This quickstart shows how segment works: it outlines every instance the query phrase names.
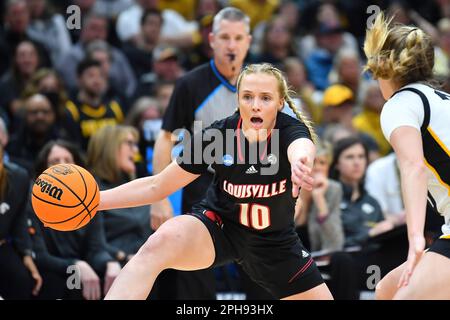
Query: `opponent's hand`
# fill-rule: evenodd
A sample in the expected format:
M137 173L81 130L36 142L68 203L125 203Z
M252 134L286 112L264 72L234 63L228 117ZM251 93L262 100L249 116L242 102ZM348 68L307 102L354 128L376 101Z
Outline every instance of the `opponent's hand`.
M408 255L406 263L405 268L400 278L398 285L399 288L403 286L407 286L410 278L417 264L421 258L424 252L425 244L425 238L422 236L415 236L409 240L409 248Z
M299 188L303 188L309 191L313 189L314 180L312 176L312 170L307 165L307 157L303 157L291 164L291 169L292 191L293 198L297 198L299 193Z
M164 199L164 200L157 202L153 203L150 208L150 222L152 230L156 231L164 222L173 217L173 210L171 205L168 199Z

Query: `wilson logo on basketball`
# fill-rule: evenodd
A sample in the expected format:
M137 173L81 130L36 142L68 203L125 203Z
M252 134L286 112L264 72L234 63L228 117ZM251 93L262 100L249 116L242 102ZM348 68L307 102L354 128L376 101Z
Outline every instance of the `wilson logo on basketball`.
M37 178L35 182L36 185L39 186L42 193L45 193L54 198L58 200L61 200L61 197L63 193L63 190L53 185L42 179L38 178Z
M55 174L64 175L70 174L74 172L68 167L64 166L56 166L52 168L52 170Z

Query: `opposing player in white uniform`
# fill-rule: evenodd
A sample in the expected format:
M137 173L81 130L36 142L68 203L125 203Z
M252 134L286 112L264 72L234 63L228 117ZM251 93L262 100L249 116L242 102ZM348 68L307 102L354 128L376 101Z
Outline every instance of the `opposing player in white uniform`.
M368 59L367 67L378 80L384 97L387 101L381 115L381 123L384 134L393 147L399 161L403 197L407 218L409 249L407 262L392 271L381 280L377 287L377 299L450 299L450 150L450 95L435 88L430 84L434 62L434 48L430 37L419 28L400 25L392 25L381 13L371 28L367 31L364 49ZM442 229L443 235L431 245L429 250L425 252L424 228L427 199L437 212L446 218Z

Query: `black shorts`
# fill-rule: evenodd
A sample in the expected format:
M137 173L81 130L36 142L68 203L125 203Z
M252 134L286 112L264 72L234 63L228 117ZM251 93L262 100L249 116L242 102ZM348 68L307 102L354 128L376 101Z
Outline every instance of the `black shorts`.
M249 230L243 226L230 222L223 223L221 217L211 211L196 209L191 215L201 220L208 229L214 242L215 252L215 260L212 266L219 266L233 261L241 265L247 274L257 283L266 289L279 299L309 290L323 283L322 277L316 265L308 251L304 248L298 236L293 228L278 232L260 234Z
M450 258L450 239L438 239L433 242L428 251L429 252L434 252L442 255L448 258Z

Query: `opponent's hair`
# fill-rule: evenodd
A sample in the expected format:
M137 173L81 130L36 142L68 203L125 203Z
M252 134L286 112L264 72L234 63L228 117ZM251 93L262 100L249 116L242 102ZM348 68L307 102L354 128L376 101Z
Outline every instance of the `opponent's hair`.
M289 88L286 80L281 70L268 63L263 63L261 64L251 64L246 66L240 74L237 81L237 89L239 93L239 91L242 80L244 77L250 74L262 73L274 76L277 79L279 92L280 97L282 97L288 105L290 109L294 112L297 118L306 125L311 135L314 144L317 140L317 136L313 128L312 122L297 109L292 99L290 94L293 93Z
M434 56L434 49L431 37L419 28L415 27L398 24L392 24L392 18L387 19L382 12L376 18L372 27L367 30L364 46L364 50L367 57L367 63L364 70L370 70L375 78L390 79L400 86L419 81L426 82L432 80L433 76Z
M250 33L250 18L244 12L237 8L233 7L226 7L218 12L215 16L213 20L212 32L215 34L219 32L220 26L220 22L223 20L238 22L242 21L245 24L247 33Z

